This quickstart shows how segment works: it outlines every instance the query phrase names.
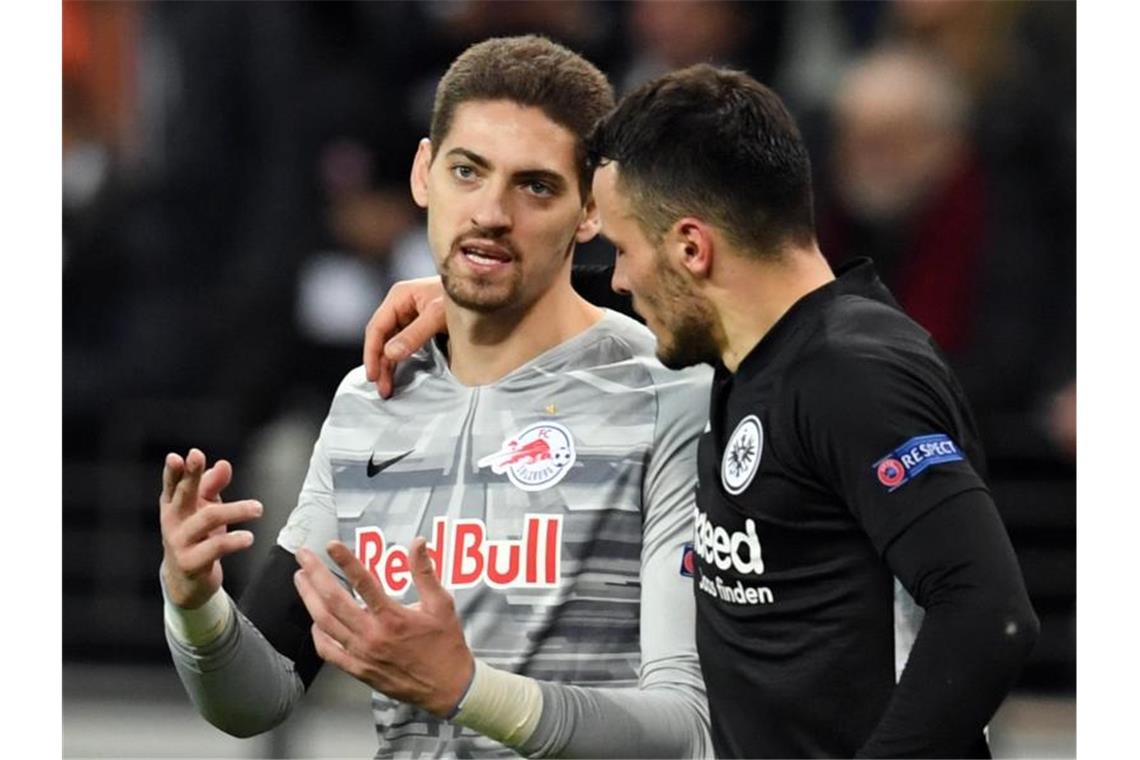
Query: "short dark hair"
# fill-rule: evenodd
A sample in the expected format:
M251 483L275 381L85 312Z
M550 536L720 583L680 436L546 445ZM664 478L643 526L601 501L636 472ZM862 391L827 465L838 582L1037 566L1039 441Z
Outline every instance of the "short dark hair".
M614 106L613 88L598 68L578 54L538 34L512 37L491 38L471 46L453 62L437 86L429 132L435 154L450 130L456 109L463 103L473 101L505 100L541 109L548 118L567 129L576 136L576 160L582 197L589 193L594 164L587 160L585 141L597 121Z
M674 221L688 214L700 216L721 228L733 243L761 255L775 255L787 241L807 244L815 238L810 160L793 117L775 93L745 73L701 64L667 74L638 88L623 99L615 111L601 120L587 143L592 163L618 162L618 182L646 234L657 244Z

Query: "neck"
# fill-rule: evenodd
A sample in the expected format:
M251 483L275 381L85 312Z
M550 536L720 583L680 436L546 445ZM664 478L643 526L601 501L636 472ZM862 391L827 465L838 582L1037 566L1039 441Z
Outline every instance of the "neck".
M545 352L586 330L602 318L603 311L582 299L571 287L568 276L528 306L487 313L475 312L461 307L446 298L446 318L449 334L449 361L451 372L462 384L470 386L491 384Z
M735 251L719 259L717 276L709 285L709 295L718 316L722 335L721 362L732 372L736 372L741 362L768 333L780 318L802 297L836 279L816 243L809 246L786 250L776 259L757 259Z

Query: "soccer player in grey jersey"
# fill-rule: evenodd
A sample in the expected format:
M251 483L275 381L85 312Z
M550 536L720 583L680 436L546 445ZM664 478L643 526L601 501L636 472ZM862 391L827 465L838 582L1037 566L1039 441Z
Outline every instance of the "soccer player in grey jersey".
M220 557L248 546L251 536L224 527L259 514L256 502L218 503L231 471L223 461L206 471L203 452L167 456L161 501L167 636L178 673L199 710L215 725L240 736L264 731L284 720L316 672L312 662L329 661L372 686L380 756L708 756L708 715L694 641L694 605L684 552L692 531L694 450L706 417L708 370L667 371L655 360L652 334L626 317L590 306L569 287L573 246L598 231L582 138L613 100L607 83L595 67L547 40L528 37L482 42L458 58L439 85L430 138L421 142L410 177L414 199L428 210L429 240L446 289L447 340L431 344L398 370L394 399L382 402L361 368L348 374L333 400L297 504L264 570L238 609L221 588Z

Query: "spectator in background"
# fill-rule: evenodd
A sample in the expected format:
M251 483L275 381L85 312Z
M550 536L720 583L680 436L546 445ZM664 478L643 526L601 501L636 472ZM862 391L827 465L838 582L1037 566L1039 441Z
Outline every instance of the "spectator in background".
M835 127L833 144L834 198L839 212L826 218L831 239L824 249L873 256L881 275L906 311L926 328L949 355L958 355L972 334L985 224L985 177L972 146L968 128L968 100L951 73L930 59L911 51L891 50L876 53L850 70L835 99Z
M1014 298L1002 313L982 315L998 329L1016 319L1035 319L1038 331L1033 385L1003 353L999 340L1019 342L1016 332L995 333L988 352L979 352L965 374L974 373L979 387L989 375L990 389L977 406L1003 409L983 422L997 451L1007 447L1012 454L1053 452L1075 462L1075 404L1076 114L1075 47L1076 7L1074 2L973 2L898 0L888 10L886 30L888 37L917 44L943 60L958 73L970 94L976 116L973 131L980 154L991 175L991 194L1000 197L1008 223L1035 227L1039 246L1023 263L1034 270L1028 283L1010 267L1000 287L1009 292L1032 287L1042 303L1035 314L1014 314L1024 299ZM1044 434L1031 441L1010 439L1006 431L1027 426ZM1013 382L1024 383L1028 397L1019 406L1011 400L1018 390ZM1011 372L1010 382L1001 382Z
M786 3L743 3L714 0L707 2L654 2L650 0L639 0L626 6L629 44L633 54L623 74L619 76L618 92L628 91L651 79L676 69L703 62L734 66L745 69L761 80L769 78L779 59Z
M1042 371L1061 352L1051 327L1055 322L1050 241L1039 223L1041 210L1030 195L1010 191L1011 177L997 175L981 155L972 126L970 96L954 69L913 48L881 48L852 67L835 94L830 191L822 202L821 227L822 248L837 262L858 255L870 255L905 310L933 335L959 374L973 404L990 453L1033 456L1049 449L1045 406L1058 381Z
M354 141L341 138L325 146L317 162L321 194L321 228L317 242L303 260L298 272L293 314L300 349L306 355L294 363L299 373L292 381L305 383L322 400L319 418L323 418L329 388L335 388L345 368L358 359L359 335L371 314L378 294L385 293L396 281L435 273L430 253L413 205L408 201L406 192L375 181L373 151Z

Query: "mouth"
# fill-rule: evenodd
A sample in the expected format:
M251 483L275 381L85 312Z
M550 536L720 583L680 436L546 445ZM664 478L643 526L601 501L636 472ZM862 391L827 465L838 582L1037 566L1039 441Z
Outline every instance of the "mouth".
M514 257L508 248L487 240L476 239L464 241L458 246L458 250L463 259L476 268L482 270L490 270L502 267L511 263Z

